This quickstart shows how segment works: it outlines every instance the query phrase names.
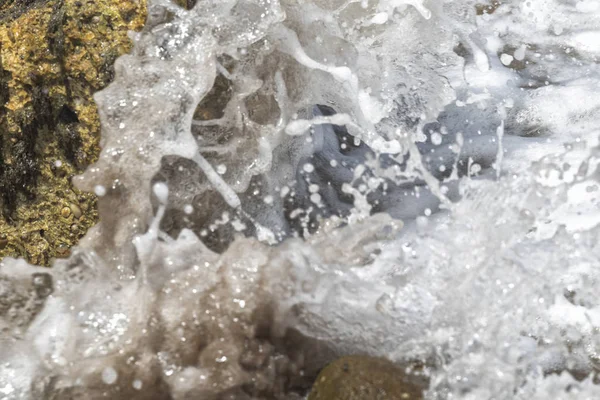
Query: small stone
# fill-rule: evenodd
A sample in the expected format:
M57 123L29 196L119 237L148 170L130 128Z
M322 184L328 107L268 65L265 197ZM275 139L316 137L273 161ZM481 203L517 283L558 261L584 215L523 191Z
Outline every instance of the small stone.
M65 258L69 256L70 255L70 251L69 246L63 243L64 244L60 244L56 249L56 256L59 258Z
M68 207L63 207L61 210L61 216L64 218L66 218L70 216L71 214L71 209Z
M72 213L75 218L80 218L82 215L82 211L80 207L75 204L70 203L69 207Z

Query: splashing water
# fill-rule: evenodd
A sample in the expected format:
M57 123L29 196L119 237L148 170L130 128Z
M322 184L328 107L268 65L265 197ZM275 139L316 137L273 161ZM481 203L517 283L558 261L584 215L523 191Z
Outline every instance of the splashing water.
M0 263L0 393L4 399L225 399L302 398L318 370L338 355L364 353L385 357L416 370L428 399L598 399L600 387L594 384L600 363L599 242L599 69L600 5L595 1L509 1L487 5L469 1L371 0L199 0L190 12L165 0L151 0L145 31L131 34L135 50L115 63L115 83L96 95L102 122L102 155L76 182L80 188L97 193L101 222L89 232L70 258L44 270L10 258Z

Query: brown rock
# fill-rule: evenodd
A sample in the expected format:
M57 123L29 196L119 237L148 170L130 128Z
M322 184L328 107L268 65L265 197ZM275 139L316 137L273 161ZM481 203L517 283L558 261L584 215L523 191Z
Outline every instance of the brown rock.
M418 400L423 399L423 388L416 383L400 368L388 360L366 356L348 356L339 359L328 365L318 376L310 394L307 400Z
M79 192L71 183L71 178L85 169L99 154L99 120L92 94L108 85L112 78L114 60L120 55L130 50L131 44L126 32L142 28L145 21L146 0L0 0L0 233L4 238L0 244L0 259L5 256L22 257L35 264L47 265L52 257L62 257L98 219L93 194ZM81 230L71 230L75 218Z

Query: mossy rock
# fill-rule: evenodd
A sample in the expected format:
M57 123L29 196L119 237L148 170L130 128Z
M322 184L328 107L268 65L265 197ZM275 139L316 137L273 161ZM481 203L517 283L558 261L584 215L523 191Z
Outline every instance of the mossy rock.
M52 258L67 256L70 249L97 220L97 215L94 195L83 193L72 186L71 179L96 160L99 153L100 123L92 94L107 86L113 76L113 63L118 56L129 51L132 46L126 32L141 29L146 19L146 0L6 0L0 6L0 258L7 256L23 257L33 264L47 265Z
M409 377L403 369L384 359L365 356L347 356L334 361L321 371L316 380L307 400L423 400L423 388Z

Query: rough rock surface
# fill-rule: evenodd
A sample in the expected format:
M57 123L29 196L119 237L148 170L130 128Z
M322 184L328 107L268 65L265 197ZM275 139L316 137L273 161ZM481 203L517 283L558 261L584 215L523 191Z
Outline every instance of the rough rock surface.
M129 50L131 45L126 32L141 28L145 21L146 5L145 0L10 0L0 3L0 259L6 256L23 257L33 264L47 265L52 258L66 256L71 248L97 220L94 195L83 193L72 186L70 178L83 171L99 154L99 120L95 104L92 98L93 93L105 87L112 80L114 59Z

